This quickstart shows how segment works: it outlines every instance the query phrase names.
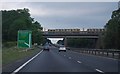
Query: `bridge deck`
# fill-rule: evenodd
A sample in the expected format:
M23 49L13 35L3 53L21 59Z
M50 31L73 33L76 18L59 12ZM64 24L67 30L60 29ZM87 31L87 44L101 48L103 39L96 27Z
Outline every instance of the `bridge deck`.
M101 33L95 32L96 33L90 32L73 32L75 33L71 32L51 32L45 31L47 32L43 32L43 36L49 38L61 38L65 37L76 38L99 38L99 34Z

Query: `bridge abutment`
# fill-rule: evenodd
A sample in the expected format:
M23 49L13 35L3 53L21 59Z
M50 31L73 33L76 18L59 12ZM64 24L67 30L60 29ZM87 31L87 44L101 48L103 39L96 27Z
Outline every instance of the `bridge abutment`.
M67 47L67 37L64 37L64 46Z

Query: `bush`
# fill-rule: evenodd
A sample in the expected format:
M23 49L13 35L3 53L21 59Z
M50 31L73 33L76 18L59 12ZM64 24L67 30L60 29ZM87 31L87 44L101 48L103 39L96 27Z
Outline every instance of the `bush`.
M4 44L3 42L3 47L10 47L17 46L17 42L5 42Z

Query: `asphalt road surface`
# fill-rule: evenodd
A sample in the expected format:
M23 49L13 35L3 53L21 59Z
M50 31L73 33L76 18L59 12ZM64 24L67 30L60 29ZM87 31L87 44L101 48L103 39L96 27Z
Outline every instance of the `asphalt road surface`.
M43 51L36 57L31 61L19 70L19 72L98 72L102 73L109 72L118 72L119 67L118 66L118 60L113 59L109 58L101 57L92 55L84 54L79 53L68 50L65 52L58 52L58 48L52 47L51 46L50 51Z

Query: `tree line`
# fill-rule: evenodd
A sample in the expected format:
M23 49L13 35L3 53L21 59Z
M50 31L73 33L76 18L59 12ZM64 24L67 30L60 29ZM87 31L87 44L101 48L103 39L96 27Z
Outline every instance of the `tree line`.
M32 18L29 12L29 9L25 8L24 9L10 10L2 10L2 41L3 43L11 41L17 41L17 36L18 30L31 30L32 32L32 43L36 43L40 44L44 42L45 40L46 42L45 38L42 37L42 33L41 32L43 28L39 22L34 20L34 18Z
M82 48L95 48L96 46L96 39L92 39L78 38L67 38L67 44L65 44L69 47ZM65 39L61 40L60 39L57 43L57 44L64 45L64 43Z

